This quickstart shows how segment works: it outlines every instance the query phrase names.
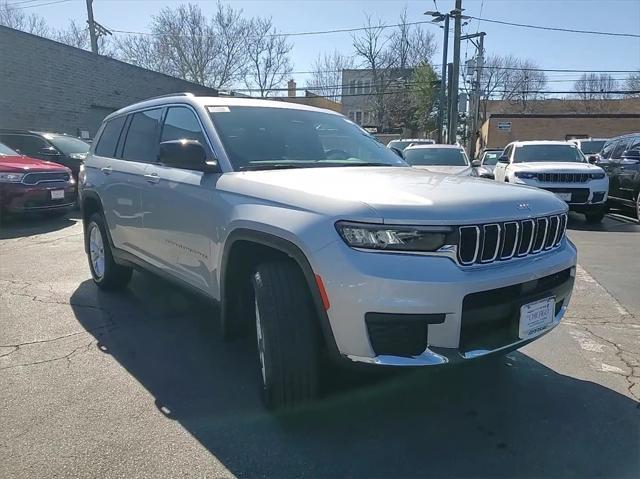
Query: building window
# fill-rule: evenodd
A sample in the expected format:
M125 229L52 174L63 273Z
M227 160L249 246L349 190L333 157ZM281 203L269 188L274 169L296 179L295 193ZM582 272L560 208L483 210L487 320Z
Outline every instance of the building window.
M351 94L355 94L356 92L356 81L354 80L350 80L349 83L349 93Z
M348 114L348 116L351 121L355 121L355 112L353 111L349 111Z
M360 125L362 124L362 119L363 116L362 111L356 111L355 114L355 122Z

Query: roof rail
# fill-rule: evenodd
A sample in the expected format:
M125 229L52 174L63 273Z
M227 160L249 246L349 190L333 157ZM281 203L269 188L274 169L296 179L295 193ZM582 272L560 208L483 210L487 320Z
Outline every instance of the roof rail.
M195 97L194 93L188 92L175 92L177 93L172 93L156 96L150 98L144 99L146 100L144 101L149 100L164 98L169 97L180 96Z

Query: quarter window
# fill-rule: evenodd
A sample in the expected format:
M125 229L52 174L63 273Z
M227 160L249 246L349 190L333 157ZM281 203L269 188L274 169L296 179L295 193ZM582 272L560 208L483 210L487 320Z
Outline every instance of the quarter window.
M107 122L101 134L95 149L95 153L100 156L110 157L114 157L116 148L126 117L122 116L114 119Z
M122 155L124 159L134 161L149 162L153 162L157 159L158 141L158 128L162 109L154 109L140 112L133 114L126 138Z

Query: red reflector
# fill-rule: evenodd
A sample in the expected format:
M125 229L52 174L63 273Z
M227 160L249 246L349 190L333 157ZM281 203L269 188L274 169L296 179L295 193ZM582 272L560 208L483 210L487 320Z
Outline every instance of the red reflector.
M330 308L330 304L329 299L324 286L322 279L319 275L316 274L315 277L316 281L325 310L329 310Z

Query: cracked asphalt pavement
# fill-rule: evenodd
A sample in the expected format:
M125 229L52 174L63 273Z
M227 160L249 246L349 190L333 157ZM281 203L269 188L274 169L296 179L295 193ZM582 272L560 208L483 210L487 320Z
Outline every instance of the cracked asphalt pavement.
M640 224L608 217L601 226L587 226L579 215L571 215L569 235L580 249L575 291L567 314L560 326L540 340L497 361L381 376L329 370L325 399L299 412L278 415L266 412L258 401L255 357L250 340L226 344L219 337L215 310L208 304L151 275L136 273L125 293L101 293L92 285L82 245L82 229L76 215L57 219L28 218L0 225L0 478L65 477L425 477L640 477Z

